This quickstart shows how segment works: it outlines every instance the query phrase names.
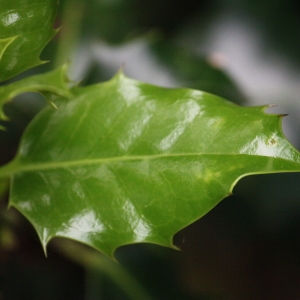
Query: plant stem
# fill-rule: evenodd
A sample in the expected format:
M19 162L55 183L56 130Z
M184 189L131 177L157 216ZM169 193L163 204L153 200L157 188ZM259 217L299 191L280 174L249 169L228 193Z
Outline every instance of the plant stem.
M69 59L77 45L79 40L80 35L81 21L84 14L84 9L85 5L84 1L72 0L66 0L62 9L61 22L63 25L59 33L58 47L57 50L54 62L54 68L57 68L65 63Z

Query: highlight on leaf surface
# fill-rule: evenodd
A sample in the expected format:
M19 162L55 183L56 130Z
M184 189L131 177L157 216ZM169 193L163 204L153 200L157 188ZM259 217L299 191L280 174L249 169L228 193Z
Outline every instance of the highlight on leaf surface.
M0 169L0 177L11 177L10 205L18 209L34 226L44 248L53 237L66 237L87 244L112 258L117 247L128 244L149 242L173 248L172 239L174 234L201 217L232 192L233 187L240 178L251 174L285 172L295 172L300 170L300 154L285 138L281 129L281 116L265 114L266 107L241 107L211 94L185 88L169 89L132 80L119 73L110 81L90 86L73 88L71 99L60 102L57 111L47 107L35 118L24 133L17 156L12 162Z
M8 79L28 69L43 63L39 58L43 49L56 32L53 28L58 2L57 0L16 0L12 1L8 0L2 0L0 7L0 82Z

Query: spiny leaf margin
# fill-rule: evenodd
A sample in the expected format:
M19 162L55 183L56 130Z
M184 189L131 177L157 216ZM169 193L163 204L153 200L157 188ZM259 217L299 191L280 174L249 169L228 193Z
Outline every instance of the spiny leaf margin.
M1 1L0 12L0 82L8 79L26 70L44 63L47 61L41 61L39 57L44 48L57 32L53 27L54 22L58 5L58 0L15 0L13 1L6 0Z
M300 154L285 138L281 129L282 116L265 114L266 107L240 107L216 96L191 89L168 89L143 83L127 78L120 72L111 81L86 87L72 89L72 101L62 101L57 110L46 109L31 123L23 136L18 154L14 161L0 170L0 177L12 176L10 206L14 206L33 224L45 249L48 242L55 237L66 237L87 244L112 258L117 247L128 244L148 242L174 248L172 241L173 235L205 214L232 192L233 187L240 178L253 174L300 171Z
M23 93L30 92L38 92L44 95L52 106L56 108L56 106L53 99L58 96L65 98L70 98L72 94L71 90L70 81L67 76L68 65L66 64L61 67L49 72L27 77L21 80L12 83L7 85L0 86L0 120L7 120L7 116L5 114L3 110L3 105L13 99L17 96Z

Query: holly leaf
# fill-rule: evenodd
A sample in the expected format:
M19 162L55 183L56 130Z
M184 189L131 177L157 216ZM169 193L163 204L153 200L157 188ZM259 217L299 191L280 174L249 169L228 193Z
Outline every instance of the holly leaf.
M264 113L266 107L242 107L211 94L189 89L168 89L143 83L130 79L119 73L111 81L82 88L73 87L71 100L57 99L58 109L45 108L31 123L23 136L17 156L12 162L0 169L0 178L11 177L10 205L18 209L34 226L45 250L48 242L55 237L65 237L87 244L112 258L117 247L128 244L149 242L173 248L172 238L175 233L201 217L232 192L234 186L240 178L251 174L300 171L300 154L285 138L280 127L282 116Z
M46 62L39 60L40 53L57 31L52 28L54 21L58 4L58 0L2 0L0 10L0 82L8 79L28 69Z
M66 98L71 98L70 82L66 75L67 71L68 65L66 64L61 67L52 71L28 77L13 83L1 86L0 87L0 120L8 119L4 112L2 108L4 104L8 102L18 95L27 92L39 92L43 94L48 100L51 105L55 108L57 107L53 101L57 95L58 96Z

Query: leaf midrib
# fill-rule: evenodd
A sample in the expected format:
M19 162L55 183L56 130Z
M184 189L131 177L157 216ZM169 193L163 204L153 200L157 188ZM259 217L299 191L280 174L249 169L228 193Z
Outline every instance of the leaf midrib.
M290 161L281 157L263 156L263 155L231 153L167 153L161 153L163 154L143 155L120 156L101 158L85 159L68 161L64 161L41 163L29 164L23 162L17 157L11 162L4 166L0 167L0 178L6 178L17 173L35 171L39 171L55 169L60 168L73 167L86 165L108 164L118 162L152 160L163 158L184 157L195 156L199 157L208 156L248 156L246 157L252 156L260 158L279 159L286 161Z

